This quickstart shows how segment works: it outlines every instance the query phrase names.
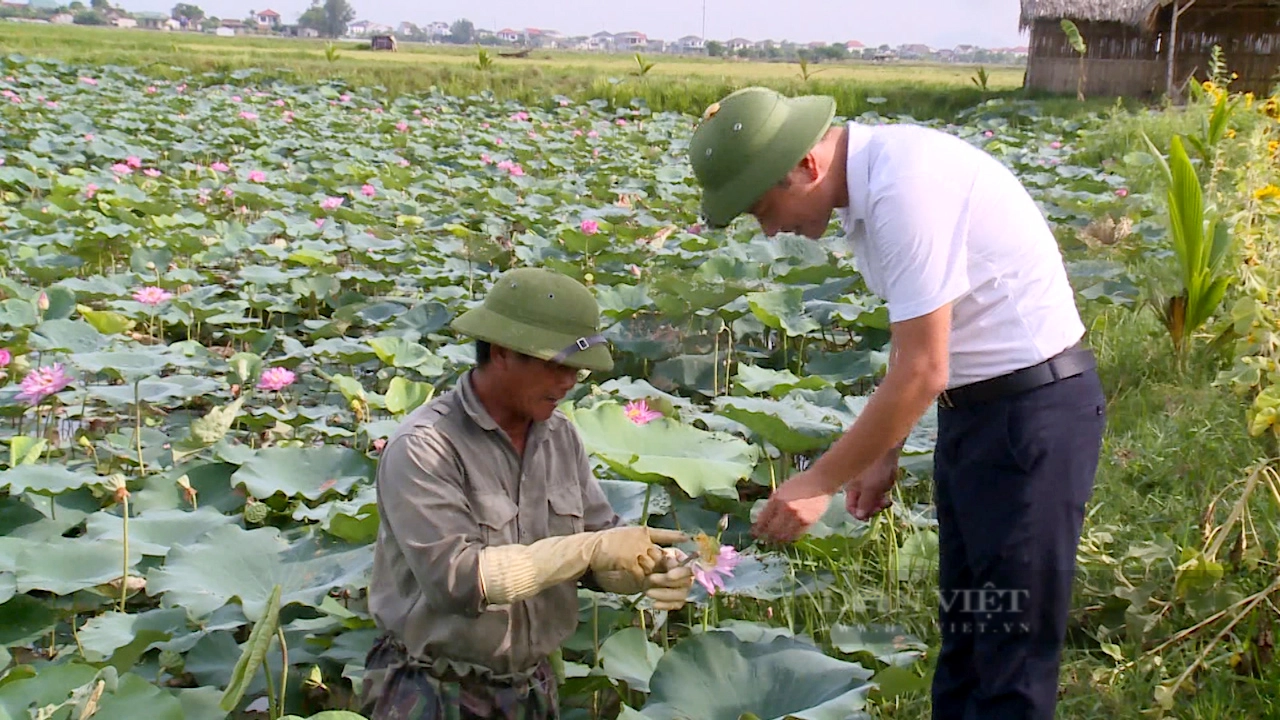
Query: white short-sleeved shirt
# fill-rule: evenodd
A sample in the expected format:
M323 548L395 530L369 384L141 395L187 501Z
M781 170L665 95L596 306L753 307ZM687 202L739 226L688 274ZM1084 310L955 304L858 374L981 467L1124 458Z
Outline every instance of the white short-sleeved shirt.
M865 126L850 121L847 163L849 206L839 211L858 269L871 291L886 301L891 323L925 315L952 301L949 388L1001 375L1044 361L1078 342L1085 332L1057 242L1037 205L1012 172L987 153L945 132L912 125Z

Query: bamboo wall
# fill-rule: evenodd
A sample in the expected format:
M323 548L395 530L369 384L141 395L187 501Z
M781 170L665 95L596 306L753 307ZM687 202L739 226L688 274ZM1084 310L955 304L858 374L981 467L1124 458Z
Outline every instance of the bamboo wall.
M1158 59L1156 38L1141 33L1138 29L1116 23L1092 23L1081 21L1076 23L1086 43L1084 66L1085 81L1084 92L1087 97L1102 96L1121 96L1144 97L1163 89L1164 70ZM1071 46L1058 21L1041 20L1032 25L1024 88L1075 95L1078 85L1081 68L1080 57Z
M1256 2L1246 5L1225 6L1221 1L1200 0L1179 16L1175 49L1175 83L1180 85L1193 75L1197 82L1206 79L1213 45L1221 45L1228 69L1240 76L1230 85L1233 91L1250 92L1260 96L1270 94L1277 82L1277 71L1280 67L1280 4ZM1157 24L1163 36L1168 32L1171 9L1159 13ZM1161 52L1162 65L1166 63L1166 56Z

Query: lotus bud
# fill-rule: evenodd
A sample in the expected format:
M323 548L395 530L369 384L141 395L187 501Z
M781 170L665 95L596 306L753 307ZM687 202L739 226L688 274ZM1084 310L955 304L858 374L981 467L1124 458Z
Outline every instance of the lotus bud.
M89 440L87 436L82 434L77 438L77 442L80 446L86 448L84 449L92 450L93 446L91 441Z
M50 306L50 303L46 292L42 291L38 297L37 304L38 309L42 312L48 310Z
M152 270L152 271L156 270L156 266L157 267L153 261L148 261L145 266L147 270Z
M729 514L723 514L718 524L718 528L721 533L727 530L729 524L730 518Z

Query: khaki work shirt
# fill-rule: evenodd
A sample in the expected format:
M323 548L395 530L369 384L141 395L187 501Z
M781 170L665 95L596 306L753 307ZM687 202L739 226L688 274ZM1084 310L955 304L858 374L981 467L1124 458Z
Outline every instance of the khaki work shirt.
M468 370L453 389L412 412L385 443L377 471L377 502L380 518L369 595L369 609L380 628L390 631L418 661L459 672L471 670L499 679L523 679L562 644L576 629L579 611L576 581L564 582L522 602L486 607L480 588L477 557L484 546L516 543L530 544L542 538L602 529L622 524L590 469L582 441L569 419L559 412L530 428L523 459L475 395Z

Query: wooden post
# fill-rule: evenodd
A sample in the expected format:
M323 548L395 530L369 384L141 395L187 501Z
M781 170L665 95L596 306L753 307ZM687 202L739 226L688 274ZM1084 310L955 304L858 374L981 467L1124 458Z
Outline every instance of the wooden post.
M1179 0L1173 0L1172 7L1170 29L1167 38L1167 75L1166 82L1167 86L1166 91L1170 100L1174 99L1175 52L1179 11Z

